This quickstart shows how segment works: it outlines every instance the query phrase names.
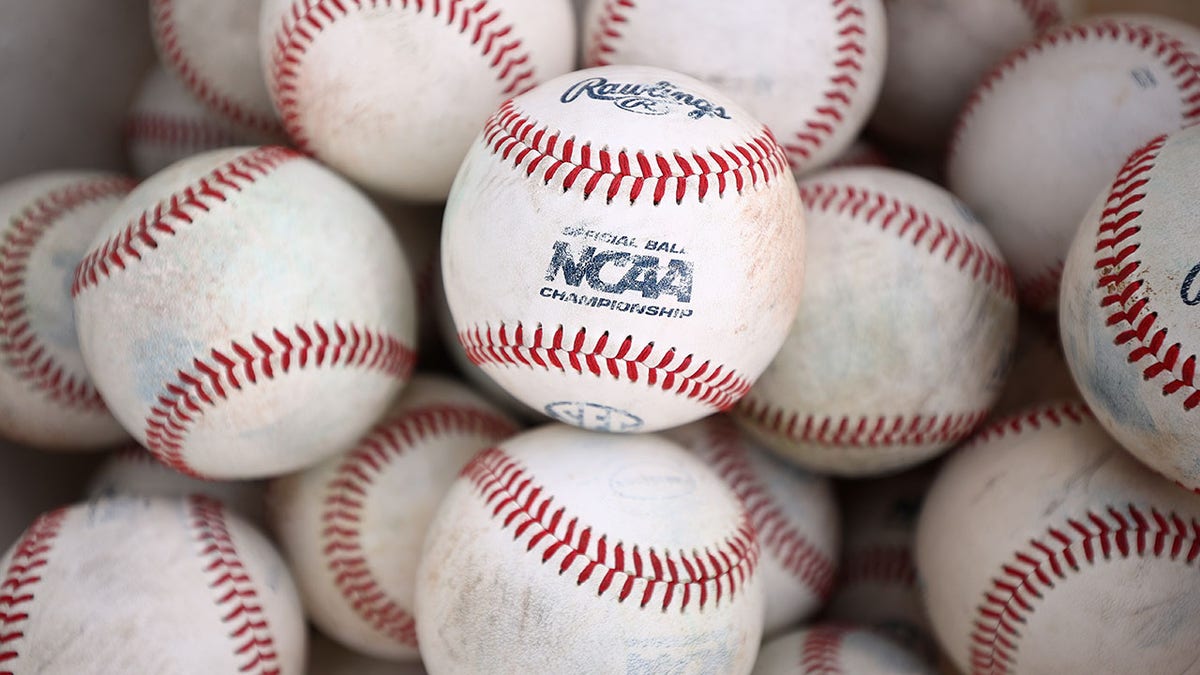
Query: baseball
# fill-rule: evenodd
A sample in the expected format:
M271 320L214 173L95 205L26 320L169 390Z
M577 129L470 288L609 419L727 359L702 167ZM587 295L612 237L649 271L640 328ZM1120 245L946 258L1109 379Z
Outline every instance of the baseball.
M575 53L575 27L569 0L501 0L389 2L344 2L337 0L262 0L260 38L263 66L274 104L293 143L362 185L394 197L420 201L444 201L458 166L490 113L506 99L573 68Z
M760 639L764 610L758 544L750 518L735 495L697 457L658 436L598 434L553 424L517 436L480 454L465 468L439 508L425 542L418 573L416 604L417 628L424 664L433 673L681 672L701 665L715 673L749 673Z
M255 478L303 468L349 447L376 421L408 377L414 358L415 300L405 256L384 219L367 198L325 168L283 147L224 149L190 158L159 173L133 190L101 228L76 272L72 290L83 358L103 398L126 429L163 462L184 473L212 478Z
M1079 229L1064 271L1060 327L1068 363L1082 394L1106 430L1147 465L1191 489L1200 489L1200 432L1195 419L1200 393L1195 380L1196 346L1200 338L1200 282L1200 247L1195 244L1195 200L1200 194L1194 178L1200 155L1200 128L1157 138L1132 154L1109 188L1103 191Z
M375 658L346 648L315 631L311 631L309 638L309 658L306 673L313 675L427 675L427 672L419 662L403 663Z
M847 624L816 624L770 640L762 647L752 675L826 675L843 673L857 675L934 675L935 671L916 656L871 630Z
M518 399L560 421L595 430L652 431L677 426L732 406L746 391L783 342L799 301L804 252L802 207L783 152L768 129L718 91L691 78L655 68L630 66L584 70L558 78L502 105L473 146L455 182L444 218L442 261L446 294L458 333L470 359Z
M60 171L37 174L0 185L0 436L48 450L91 450L105 448L127 438L127 434L108 411L83 362L75 326L70 291L73 271L104 222L134 185L133 180L109 172Z
M1193 46L1200 44L1200 30L1159 17L1118 16L1100 17L1051 30L1011 54L984 77L964 107L953 136L947 169L949 187L985 221L1012 268L1023 304L1043 311L1056 307L1063 262L1075 232L1095 196L1113 176L1129 153L1155 136L1200 122L1200 109L1194 102L1200 94L1200 57Z
M415 660L419 654L413 612L417 565L422 543L437 505L464 466L477 453L516 433L517 425L464 386L442 377L417 375L387 415L354 448L306 470L275 480L270 487L270 506L275 530L297 581L310 619L326 634L359 652L386 659Z
M949 192L920 178L889 169L867 168L829 171L799 183L808 218L808 263L804 272L804 296L789 336L777 356L734 413L744 427L774 451L805 468L844 475L877 474L916 464L962 440L986 416L1003 383L1016 330L1017 310L1009 271L986 229Z
M883 81L886 46L885 12L882 0L750 0L696 4L690 0L591 0L585 14L583 39L586 65L650 65L676 71L699 79L725 92L774 131L797 175L830 163L851 145L871 114Z
M1180 673L1195 669L1196 657L1194 638L1200 631L1200 585L1196 585L1196 561L1200 546L1200 497L1177 487L1140 465L1109 437L1080 403L1061 403L1033 409L997 422L947 461L926 499L917 528L916 561L931 621L941 645L961 671L979 674L1022 672Z
M765 598L764 634L770 636L816 613L829 598L832 591L840 553L840 520L831 480L787 465L747 438L728 417L717 415L668 432L669 437L694 453L716 472L743 503L758 534L761 549L760 570Z
M0 595L0 625L4 626L0 668L17 673L258 673L300 674L305 663L306 627L297 594L283 562L262 535L214 501L201 497L175 500L119 498L98 500L46 513L36 520L0 561L4 593Z

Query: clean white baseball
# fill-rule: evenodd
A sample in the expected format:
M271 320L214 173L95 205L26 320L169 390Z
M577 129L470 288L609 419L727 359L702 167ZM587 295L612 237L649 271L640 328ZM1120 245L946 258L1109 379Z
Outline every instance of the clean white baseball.
M585 65L651 65L687 74L719 88L776 132L793 168L799 175L827 165L851 145L871 114L883 81L887 33L883 0L750 0L696 4L693 0L590 0L584 19Z
M847 624L817 624L773 639L762 646L752 675L831 675L844 673L855 675L934 675L935 671L916 656L881 635L868 629Z
M1010 264L1024 305L1045 311L1056 307L1062 265L1075 232L1094 197L1113 176L1129 153L1155 136L1200 122L1200 54L1200 31L1160 17L1116 16L1099 17L1051 30L1011 54L982 80L963 110L953 136L947 170L948 186L981 216Z
M802 206L783 152L768 130L718 91L691 78L655 68L627 66L585 70L556 79L502 105L473 146L455 182L444 218L442 268L450 308L468 357L517 398L559 420L588 428L615 431L651 431L683 424L734 405L782 344L799 300L804 255Z
M270 509L275 530L300 588L309 618L326 634L356 650L376 657L400 660L417 659L418 647L413 612L417 567L422 543L438 504L463 467L474 455L516 433L517 425L460 383L441 377L417 375L385 417L354 448L301 472L275 480L270 486Z
M955 0L951 2L931 2L927 0L889 0L885 3L888 30L886 70L878 103L870 122L871 132L894 143L926 151L940 151L949 140L957 116L979 80L1008 53L1039 33L1060 23L1069 16L1070 9L1064 0Z
M722 673L749 673L760 638L764 609L758 543L750 518L734 494L699 459L673 443L655 436L599 434L557 424L524 433L478 455L465 469L440 506L427 537L418 572L416 616L423 661L431 673L682 672L699 668Z
M128 436L107 409L85 367L75 328L70 289L73 272L94 236L135 183L131 179L115 174L94 172L62 171L38 174L0 185L0 434L7 439L51 450L89 450L109 447Z
M1105 433L1080 403L1065 403L1036 408L995 423L947 461L926 499L917 528L916 562L934 632L959 670L973 674L1083 672L1128 673L1181 673L1196 670L1195 636L1200 634L1200 586L1196 582L1200 543L1200 497L1177 487L1138 463Z
M415 296L404 255L386 222L369 200L326 168L278 146L219 150L185 160L147 180L131 193L101 229L76 273L73 292L82 355L105 402L140 443L177 471L213 478L255 478L300 469L351 446L382 414L411 371L415 333Z
M275 105L293 142L359 183L395 197L428 202L444 201L461 160L490 113L502 102L544 80L572 70L575 56L575 25L568 0L263 0L260 31L263 65Z
M1016 330L1017 310L1009 271L987 231L949 192L920 178L885 168L830 170L799 183L808 218L809 255L800 310L782 349L733 414L769 448L804 467L846 475L876 474L914 464L935 455L965 437L982 420L1000 392Z
M1084 397L1102 425L1133 454L1154 469L1192 489L1200 490L1200 383L1196 381L1197 345L1200 340L1200 249L1197 239L1195 202L1200 194L1194 175L1200 159L1200 129L1194 128L1157 138L1134 153L1085 218L1070 251L1063 278L1060 327L1068 363Z
M210 498L194 497L183 500L118 498L98 500L50 512L38 518L0 561L0 623L4 628L0 650L0 671L19 673L245 673L251 675L299 675L305 663L306 628L297 592L280 557L263 536Z
M151 29L160 60L199 101L223 119L235 125L243 132L260 135L259 141L279 140L283 130L274 110L261 69L257 28L262 0L150 0Z
M770 636L817 612L830 596L838 563L841 534L838 509L830 480L787 465L747 438L728 417L717 415L668 432L667 436L696 454L718 474L743 503L758 534L761 549L760 568L766 601L763 634Z

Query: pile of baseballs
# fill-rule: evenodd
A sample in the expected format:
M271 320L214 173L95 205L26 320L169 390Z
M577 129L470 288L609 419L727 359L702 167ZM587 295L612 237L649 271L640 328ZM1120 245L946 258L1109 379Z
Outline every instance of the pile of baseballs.
M1089 14L1069 0L141 0L158 60L126 107L124 173L96 161L0 176L0 461L0 674L682 673L1200 673L1200 127L1200 27L1155 14ZM24 75L5 98L43 97ZM0 36L22 31L15 9Z

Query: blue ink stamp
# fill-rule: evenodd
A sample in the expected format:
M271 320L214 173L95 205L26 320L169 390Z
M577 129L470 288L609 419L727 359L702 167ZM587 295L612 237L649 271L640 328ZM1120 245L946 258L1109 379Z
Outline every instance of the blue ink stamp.
M687 117L694 119L702 119L708 117L732 119L725 108L694 94L684 91L674 84L665 80L650 84L612 82L604 77L591 77L573 84L560 97L562 103L569 104L584 96L594 100L610 101L621 110L646 115L666 115L674 110L687 109Z
M558 401L545 406L545 412L553 419L589 430L609 432L633 432L641 428L644 424L643 420L629 412L608 406L587 402Z

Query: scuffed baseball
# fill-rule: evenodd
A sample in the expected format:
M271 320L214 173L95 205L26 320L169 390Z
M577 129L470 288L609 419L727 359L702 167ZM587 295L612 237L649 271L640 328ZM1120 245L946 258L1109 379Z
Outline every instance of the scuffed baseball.
M916 656L883 636L868 629L848 624L824 623L807 627L778 637L762 646L752 675L825 675L836 673L859 675L932 675L936 672Z
M739 422L770 449L808 469L853 476L878 474L910 466L936 455L967 436L987 414L1003 383L1016 330L1017 310L1009 271L986 229L947 191L922 179L889 168L839 169L810 177L799 183L808 217L808 263L804 271L804 296L789 336L770 366L734 411Z
M134 186L132 179L116 174L85 171L60 171L37 174L0 185L0 437L49 450L94 450L110 447L128 437L126 432L108 410L84 364L75 325L70 290L74 269L107 219Z
M804 257L802 208L783 151L766 128L719 91L691 78L652 67L616 66L581 71L558 78L506 103L492 118L471 150L454 184L444 219L442 263L447 296L458 334L470 359L518 399L560 421L595 430L653 431L680 425L734 405L760 373L783 341L799 300Z
M715 673L749 673L761 634L764 608L758 543L746 512L738 500L709 468L683 448L656 436L600 434L554 424L515 437L473 459L443 501L427 536L418 573L416 616L423 661L431 673L679 672L701 664Z
M1200 549L1200 497L1175 486L1137 462L1106 434L1081 404L1069 402L1031 409L996 423L948 460L928 494L918 523L915 558L932 624L940 643L959 669L970 673L1050 672L1179 673L1194 669L1196 656L1192 638L1200 632L1200 585L1195 584L1197 553Z
M224 149L184 160L147 180L131 193L99 231L75 276L73 295L83 357L102 396L137 441L174 469L210 478L239 479L276 475L308 466L351 446L378 418L407 379L414 359L415 303L410 274L401 249L383 217L364 195L318 164L282 147Z

